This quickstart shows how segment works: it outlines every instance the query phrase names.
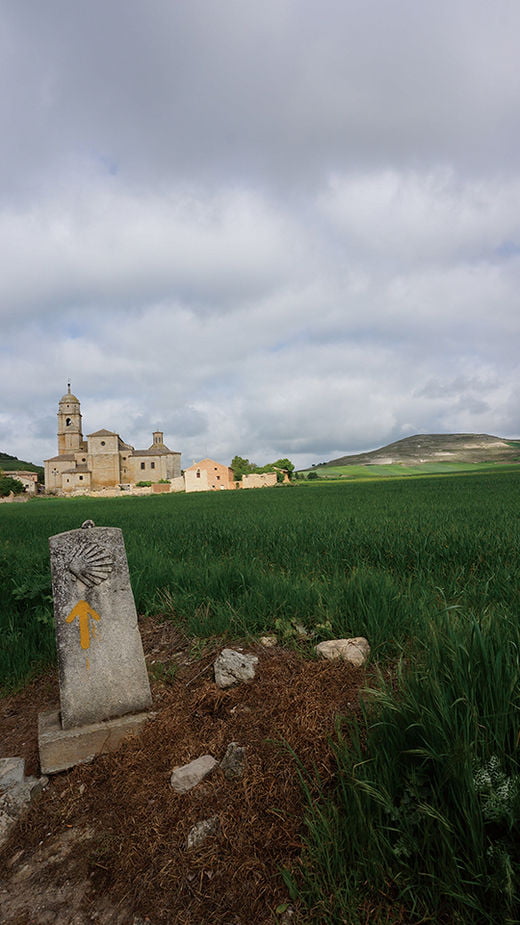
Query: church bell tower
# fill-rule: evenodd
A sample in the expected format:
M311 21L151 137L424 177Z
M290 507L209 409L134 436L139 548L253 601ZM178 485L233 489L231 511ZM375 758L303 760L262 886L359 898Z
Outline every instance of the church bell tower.
M69 381L67 393L61 399L59 403L58 418L58 454L63 455L81 451L84 447L82 431L82 422L80 408L80 403L77 397L71 393Z

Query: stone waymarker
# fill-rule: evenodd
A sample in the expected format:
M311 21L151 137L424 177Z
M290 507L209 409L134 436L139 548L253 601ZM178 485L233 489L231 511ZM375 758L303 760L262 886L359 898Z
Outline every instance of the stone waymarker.
M61 713L57 718L51 714L40 714L40 759L45 773L71 766L90 757L99 751L114 747L122 737L143 724L147 714L143 714L151 705L151 695L130 581L122 533L118 528L93 526L92 521L86 521L82 528L50 537L51 565L59 672ZM66 763L60 768L53 766L62 760ZM50 757L49 748L52 744L55 753ZM134 725L131 715L137 714Z

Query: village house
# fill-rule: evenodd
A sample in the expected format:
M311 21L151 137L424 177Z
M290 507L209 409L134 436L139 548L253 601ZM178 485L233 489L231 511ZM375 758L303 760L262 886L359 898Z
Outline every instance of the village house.
M232 469L209 458L205 458L199 462L194 464L185 470L184 476L185 492L191 492L198 491L234 489L236 486Z
M163 442L163 434L160 430L153 433L153 442L148 449L138 450L123 441L117 433L103 429L87 435L87 439L83 439L80 401L71 392L69 382L67 393L60 399L58 411L58 455L44 461L45 475L45 488L47 492L65 493L131 486L140 481L157 483L163 480L181 477L181 454L170 450Z
M36 494L37 488L38 476L36 472L25 470L19 470L17 471L13 470L5 473L7 475L19 481L23 484L25 493L30 494Z
M209 458L205 458L185 470L183 490L187 492L229 489L244 489L275 486L278 481L278 472L282 472L284 484L290 481L286 470L277 470L270 472L244 474L241 481L236 481L232 469Z

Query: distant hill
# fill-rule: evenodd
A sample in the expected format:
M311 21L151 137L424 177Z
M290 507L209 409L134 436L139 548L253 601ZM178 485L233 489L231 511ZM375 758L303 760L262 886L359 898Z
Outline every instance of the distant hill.
M0 470L6 472L21 470L30 471L38 473L39 481L43 482L44 474L43 467L19 459L13 456L3 452L0 452Z
M512 463L520 462L520 440L512 440L485 434L421 434L402 439L376 450L360 454L341 457L315 467L359 465L387 465L391 464L418 465L422 463L443 462L477 463L494 462Z

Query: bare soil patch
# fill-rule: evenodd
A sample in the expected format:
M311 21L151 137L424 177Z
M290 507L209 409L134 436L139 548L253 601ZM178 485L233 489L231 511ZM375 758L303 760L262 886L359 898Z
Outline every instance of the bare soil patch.
M152 679L155 716L139 737L128 741L116 752L52 777L40 800L20 820L0 854L0 921L14 925L80 925L90 922L187 925L210 923L266 925L282 919L274 911L289 900L279 869L297 865L301 846L304 806L291 748L308 768L315 767L326 782L332 775L331 737L337 717L359 711L358 689L365 683L365 672L343 663L310 660L288 649L243 645L260 657L256 680L224 691L215 688L211 666L222 646L212 642L196 650L171 624L149 619L142 624L143 642ZM50 674L32 682L23 692L0 701L0 755L24 755L28 773L37 773L37 713L58 703L56 676ZM168 781L173 767L208 753L221 760L231 741L247 747L247 768L243 779L228 782L219 768L189 793L175 794ZM187 850L185 841L192 826L216 814L221 828L199 848ZM290 921L305 921L297 911Z

